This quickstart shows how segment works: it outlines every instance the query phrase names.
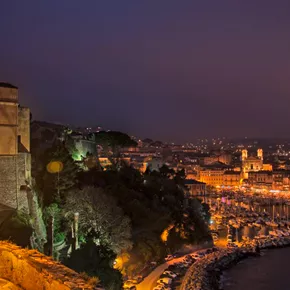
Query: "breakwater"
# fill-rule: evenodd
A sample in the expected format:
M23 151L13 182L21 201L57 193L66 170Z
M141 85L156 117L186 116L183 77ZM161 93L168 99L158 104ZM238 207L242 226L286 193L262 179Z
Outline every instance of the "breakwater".
M213 290L220 289L220 278L223 271L228 268L235 264L241 260L253 255L259 255L259 249L263 249L290 246L290 237L279 237L270 239L268 238L259 241L259 246L254 245L250 242L249 244L239 248L229 249L221 249L216 252L207 255L203 258L197 261L190 267L185 276L181 288L183 290Z

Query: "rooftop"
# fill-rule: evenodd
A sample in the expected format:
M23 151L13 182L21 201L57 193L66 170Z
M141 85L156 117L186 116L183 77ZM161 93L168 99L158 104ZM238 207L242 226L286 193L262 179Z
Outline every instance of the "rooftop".
M225 171L224 174L229 175L239 175L242 173L239 171Z
M265 174L272 175L272 171L261 170L259 171L251 171L250 170L249 175L261 174Z
M196 184L204 184L206 183L202 182L192 179L185 179L185 185Z
M17 87L12 85L12 84L4 82L0 82L0 87L4 88L8 88L19 89Z
M228 169L232 168L232 166L224 164L224 163L217 161L218 162L210 163L212 164L202 166L204 170L205 169Z

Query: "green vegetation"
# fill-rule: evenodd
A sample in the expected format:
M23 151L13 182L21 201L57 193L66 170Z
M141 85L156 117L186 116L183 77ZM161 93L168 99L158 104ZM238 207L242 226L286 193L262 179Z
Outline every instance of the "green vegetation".
M138 171L131 167L124 165L118 170L111 170L103 171L93 170L79 174L79 184L81 187L90 185L102 190L109 196L115 200L117 204L123 211L126 216L130 218L132 229L132 242L133 246L131 250L122 249L129 254L129 258L121 267L122 272L129 276L137 274L147 263L154 261L161 261L165 255L178 249L185 244L197 243L209 239L207 227L204 218L206 214L205 209L197 199L193 200L187 207L185 200L183 187L185 175L182 171L177 173L165 166L161 168L159 172L149 170L143 175ZM161 240L161 236L165 229L169 228L167 242Z
M84 272L91 276L98 276L106 289L119 290L122 283L121 274L130 277L137 275L144 267L154 261L161 262L166 255L180 249L183 245L203 242L210 238L208 231L207 222L209 218L208 207L202 204L197 199L187 200L184 193L185 174L183 170L176 172L164 165L158 172L149 169L143 174L128 165L121 163L104 171L100 168L94 167L87 171L80 170L64 145L60 144L48 150L39 160L40 168L37 172L37 185L42 195L42 203L46 224L48 225L49 217L54 217L54 243L58 242L65 237L68 244L72 250L70 256L65 258L65 264L79 272ZM125 134L117 132L99 132L96 137L99 143L115 149L129 144L133 145L132 140ZM46 165L51 161L61 161L65 168L58 174L52 174L46 171ZM78 213L78 228L76 234L74 227L75 213ZM80 248L75 250L75 233L79 238ZM115 268L112 266L116 260Z
M65 145L65 144L60 143L47 150L43 155L38 158L37 163L37 170L35 176L38 191L40 195L40 201L43 206L47 206L54 202L60 203L64 198L66 192L74 187L77 179L77 175L79 168L73 159ZM57 161L63 163L63 170L59 173L49 173L47 170L47 165L53 161Z
M114 156L118 155L119 151L120 148L125 147L136 147L137 143L133 140L126 134L121 132L115 131L101 131L97 133L95 133L95 139L97 144L102 147L104 151L108 153L110 147Z
M84 272L88 275L92 277L99 277L104 287L109 290L121 289L123 283L121 273L113 268L113 263L116 257L116 255L113 251L106 247L101 245L96 245L93 237L90 237L85 244L82 245L81 248L75 251L71 254L70 258L64 261L65 265L79 272Z
M32 229L30 225L30 220L29 222L30 217L24 213L19 211L15 211L11 210L12 211L7 214L7 218L1 223L0 230L0 239L3 240L10 240L10 241L15 243L20 246L25 247L27 247L30 243L30 238L32 234Z
M59 204L53 203L48 206L44 208L43 216L45 224L47 225L49 224L49 220L52 216L54 221L53 225L54 237L54 242L57 243L63 241L65 238L65 234L62 230L62 219L63 221L62 211L58 205Z
M68 193L66 197L63 211L65 216L68 221L72 221L76 212L79 214L79 221L80 227L79 234L85 237L90 236L94 233L93 237L98 240L98 244L108 247L117 254L124 250L131 248L131 232L130 219L126 216L124 214L121 208L117 206L115 200L104 192L101 188L86 187L80 191L76 189Z
M127 134L121 132L115 131L101 131L97 133L95 133L96 142L97 144L106 146L111 147L124 147L137 146L137 143L130 138Z

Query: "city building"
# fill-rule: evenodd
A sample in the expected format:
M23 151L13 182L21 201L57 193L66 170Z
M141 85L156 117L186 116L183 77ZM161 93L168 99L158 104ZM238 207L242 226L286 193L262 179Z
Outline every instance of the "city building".
M204 182L208 185L213 186L219 186L223 185L224 179L224 172L232 169L232 167L220 162L217 162L210 165L205 166L201 167L199 172L198 173L198 181Z
M85 159L88 155L96 157L97 155L97 147L94 134L90 134L86 135L79 133L73 132L67 136L69 136L69 137L72 141L75 148L75 152L73 154L73 159L77 161L81 161L84 157Z
M265 171L272 171L273 170L273 166L274 165L270 164L263 163L263 167L262 170Z
M227 153L222 153L220 156L219 154L218 161L227 165L230 165L232 162L232 155Z
M34 159L44 153L48 149L59 143L64 143L66 147L69 151L75 161L81 161L90 159L90 163L92 163L92 160L96 160L97 152L97 147L95 139L95 135L90 133L84 133L75 131L61 124L58 124L41 121L32 121L31 126L31 150L33 154Z
M204 182L200 182L196 180L192 179L186 179L185 182L186 188L187 186L189 196L193 196L204 195L206 194L206 184Z
M275 190L289 190L290 180L290 171L288 170L274 170L272 174L273 179L272 188Z
M203 163L204 165L208 165L212 164L216 162L220 162L226 164L226 165L230 165L232 161L232 156L231 154L223 153L217 153L215 154L211 154L213 155L203 157Z
M18 88L8 83L0 83L0 166L0 204L7 206L14 209L28 211L28 204L26 188L31 182L31 167L30 144L30 110L27 108L19 106L18 99Z
M249 186L253 186L258 188L261 189L272 189L273 177L272 172L270 171L259 171L255 172L253 171L248 173L248 182Z
M248 150L244 149L243 151L242 149L242 166L243 176L246 180L248 177L248 173L251 172L259 171L263 170L263 151L262 149L258 149L257 151L257 155L255 156L248 155Z
M204 169L200 170L199 175L199 181L211 186L219 186L223 185L223 180L224 170L222 169L218 169Z
M232 187L239 186L241 183L241 172L239 171L225 171L223 175L223 185L225 186Z

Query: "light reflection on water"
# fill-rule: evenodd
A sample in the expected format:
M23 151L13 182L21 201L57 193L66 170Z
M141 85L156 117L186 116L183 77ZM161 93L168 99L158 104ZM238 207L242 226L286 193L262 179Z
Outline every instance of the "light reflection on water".
M225 272L223 278L223 290L228 290L290 290L290 285L289 263L290 259L290 248L268 250L260 257L250 258L239 263L235 266Z

